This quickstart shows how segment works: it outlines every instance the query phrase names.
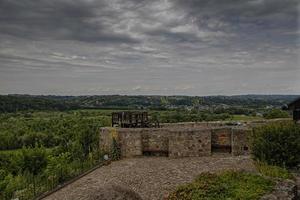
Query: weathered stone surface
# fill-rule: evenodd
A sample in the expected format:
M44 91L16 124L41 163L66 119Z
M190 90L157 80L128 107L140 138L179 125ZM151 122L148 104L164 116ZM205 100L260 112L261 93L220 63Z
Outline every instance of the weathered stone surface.
M182 131L176 130L177 131L174 130L169 133L173 136L169 141L169 156L172 157L192 157L203 156L207 156L211 155L211 134L210 130L180 130Z
M130 189L125 187L126 186L112 185L107 185L96 189L89 194L87 200L142 200L142 199L139 194Z
M231 140L232 128L228 128L224 127L225 128L216 128L212 129L212 137L211 139L213 144L225 145L229 145L230 147L231 143Z
M100 130L100 136L99 145L103 151L107 152L111 150L112 148L112 143L113 137L117 137L115 138L118 139L117 134L117 130L116 128L108 127L106 128L104 128Z
M180 127L170 128L121 128L117 129L109 128L102 128L100 134L100 148L107 151L112 147L112 140L114 137L121 147L121 156L124 158L139 156L143 155L144 153L159 152L166 152L171 157L183 157L206 156L211 155L212 151L212 144L221 146L223 145L232 148L232 155L241 155L248 154L249 150L248 138L249 130L245 129L235 129L231 127L218 127L216 126L208 128L191 127L187 128Z
M128 157L141 156L143 155L142 148L142 137L140 133L141 132L133 131L119 131L118 134L119 134L121 150L121 157Z
M160 124L162 128L205 128L210 128L227 126L228 124L232 124L232 121L212 121L208 122L190 122L172 123L164 123ZM262 120L244 121L240 121L240 124L245 127L251 128L252 127L260 126L268 123L279 122L284 122L291 121L291 119L287 118L281 118L283 119L278 119Z
M291 180L285 180L283 181L279 181L274 188L271 194L268 194L262 197L261 200L297 200L297 187L295 181Z
M232 131L232 154L235 155L249 155L250 153L250 135L252 130L247 128L233 128Z
M255 171L255 167L251 159L246 156L238 156L234 157L230 156L225 157L213 155L215 156L204 157L182 158L174 159L163 157L153 157L131 158L113 162L109 165L99 168L69 185L45 198L45 200L88 200L89 195L108 184L117 185L128 188L139 194L143 200L161 200L171 192L178 186L193 181L201 172L215 172L228 169L238 170Z
M300 200L300 173L296 173L298 174L295 174L296 179L297 191L297 196L298 200Z
M226 126L227 121L215 121L211 122L190 122L172 123L162 123L161 126L163 128L208 128L219 127Z
M159 130L161 129L148 129L150 130L144 129L142 132L141 130L142 138L143 152L150 151L168 151L169 147L169 140L168 135L169 137L169 131L165 129Z

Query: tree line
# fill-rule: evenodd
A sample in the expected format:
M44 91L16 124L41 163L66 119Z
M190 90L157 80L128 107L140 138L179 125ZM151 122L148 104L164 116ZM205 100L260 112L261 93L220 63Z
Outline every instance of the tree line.
M205 107L243 107L255 109L270 106L279 108L297 98L299 96L293 95L251 95L229 96L205 96L201 97L197 96L128 96L114 95L80 96L43 96L21 95L0 95L0 113L34 110L39 110L62 111L86 108L108 108L131 109L159 109L161 110L177 108L191 107L199 109L205 109Z

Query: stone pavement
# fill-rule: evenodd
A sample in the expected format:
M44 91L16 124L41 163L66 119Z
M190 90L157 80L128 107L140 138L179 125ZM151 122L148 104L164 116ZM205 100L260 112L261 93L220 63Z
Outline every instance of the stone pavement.
M188 158L172 159L165 157L146 157L126 159L113 162L109 166L104 166L96 170L61 189L47 197L43 200L72 200L74 199L87 200L91 194L95 193L95 191L101 191L106 192L100 189L109 185L113 185L127 188L134 191L138 194L145 200L158 200L162 199L177 186L186 183L191 182L199 173L208 171L213 172L228 169L235 169L240 170L255 171L255 168L250 158L246 156L236 156L214 155L216 156L204 157L196 157Z

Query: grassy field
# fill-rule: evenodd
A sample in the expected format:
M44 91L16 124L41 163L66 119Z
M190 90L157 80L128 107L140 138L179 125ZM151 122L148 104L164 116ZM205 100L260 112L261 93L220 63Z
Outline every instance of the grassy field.
M259 120L264 119L264 118L259 116L255 116L239 115L232 115L230 120L235 121L244 121Z

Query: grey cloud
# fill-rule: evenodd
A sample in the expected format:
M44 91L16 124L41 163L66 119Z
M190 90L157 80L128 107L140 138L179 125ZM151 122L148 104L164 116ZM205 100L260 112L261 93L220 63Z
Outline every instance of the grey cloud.
M0 93L17 93L98 94L184 94L193 95L255 93L282 93L299 93L299 53L298 0L152 0L39 0L0 0Z
M199 27L206 27L213 30L223 29L225 31L239 32L239 35L243 35L260 32L267 32L271 30L290 30L291 32L295 32L298 30L299 4L299 0L230 0L226 1L210 0L204 0L200 1L194 0L176 0L177 7L181 9L185 9L189 17L194 19ZM215 21L216 25L211 27L209 21ZM277 32L273 31L273 34Z
M109 32L109 25L105 25L110 18L116 18L116 13L111 12L108 8L106 1L63 0L55 0L51 1L45 0L36 1L26 0L22 1L14 0L0 0L0 32L5 34L32 39L40 39L51 38L53 39L76 40L88 42L106 42L127 43L138 42L138 40L133 38L126 34Z

